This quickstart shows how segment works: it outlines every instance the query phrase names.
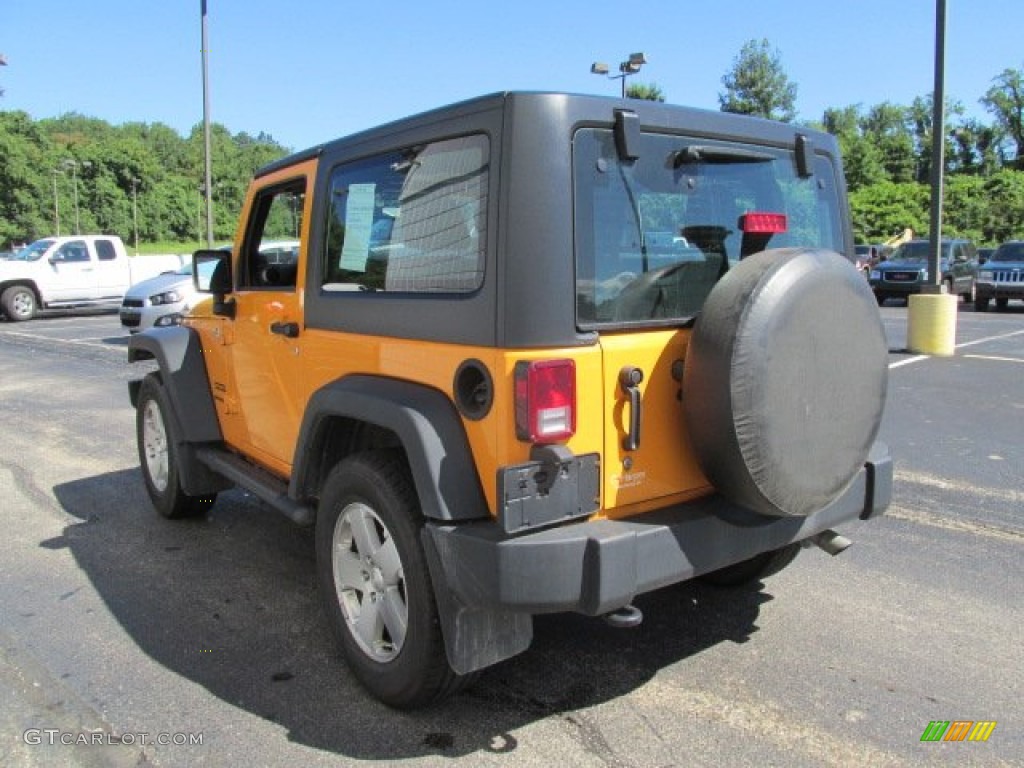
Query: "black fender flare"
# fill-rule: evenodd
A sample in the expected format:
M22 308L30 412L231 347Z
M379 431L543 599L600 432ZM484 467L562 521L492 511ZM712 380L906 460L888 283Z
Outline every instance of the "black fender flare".
M183 442L196 443L221 441L222 437L215 405L212 397L199 333L182 325L163 328L153 328L134 335L129 339L128 358L130 363L151 359L157 360L162 379L181 429L180 437ZM133 406L137 404L137 395L140 382L131 382L130 395Z
M128 358L130 363L146 360L157 360L160 380L170 402L171 435L179 451L182 488L191 495L202 495L216 492L231 487L232 483L199 461L196 455L197 444L222 441L222 435L216 410L210 389L199 336L196 331L182 326L154 328L132 336L129 341ZM137 407L142 380L129 381L129 395L132 406Z
M290 494L295 498L309 498L318 494L317 482L326 468L321 465L331 418L340 417L381 427L395 434L404 448L423 514L428 519L447 521L471 520L487 517L489 513L464 427L451 399L439 390L419 384L376 376L358 374L344 377L328 384L313 393L306 407L294 458Z

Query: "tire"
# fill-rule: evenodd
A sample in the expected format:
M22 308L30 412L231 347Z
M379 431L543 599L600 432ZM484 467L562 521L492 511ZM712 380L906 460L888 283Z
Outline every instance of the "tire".
M884 305L886 300L887 300L888 296L884 294L875 294L876 301L878 306L880 307Z
M990 298L982 298L976 297L974 301L974 307L976 312L988 312Z
M186 494L181 487L180 478L179 452L170 423L170 401L160 379L153 373L145 377L139 391L136 414L137 440L140 465L147 491L156 510L165 518L178 519L200 515L210 508L216 499L216 494L193 496Z
M998 311L1004 311L1007 309L1009 300L1008 298L997 298L995 301L996 307Z
M737 587L751 584L778 573L794 561L801 548L800 543L793 543L779 549L762 553L752 558L700 576L697 580L720 587Z
M353 674L374 697L391 707L409 710L431 704L453 693L473 676L457 676L448 663L432 584L420 538L423 520L403 455L394 451L363 453L343 460L328 476L321 495L315 533L318 582L330 624Z
M0 303L8 319L14 322L18 322L30 320L36 315L38 307L35 295L31 288L21 285L15 285L6 289L0 297Z
M723 497L741 507L769 517L804 516L818 512L840 496L862 468L879 429L886 396L888 373L888 345L872 293L855 268L836 252L806 249L781 249L757 254L739 262L713 288L694 326L685 361L682 392L685 429L704 474Z

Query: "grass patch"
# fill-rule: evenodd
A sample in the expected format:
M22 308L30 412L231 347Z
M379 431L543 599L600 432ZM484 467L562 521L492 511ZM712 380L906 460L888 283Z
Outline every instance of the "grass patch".
M195 251L201 248L205 248L205 243L201 244L196 241L179 242L175 241L158 241L160 242L144 243L140 242L138 251L140 256L155 254L191 254ZM134 246L130 243L126 243L126 248L129 254L134 254ZM222 242L215 242L214 246L215 248L225 244L230 244L229 240Z

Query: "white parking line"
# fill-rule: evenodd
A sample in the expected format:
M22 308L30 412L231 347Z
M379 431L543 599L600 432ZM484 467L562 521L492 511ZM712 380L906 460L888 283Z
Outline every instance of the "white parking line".
M15 331L6 331L2 335L10 336L39 341L55 342L64 344L95 347L105 349L121 349L113 345L87 340L74 340L50 337ZM102 339L108 337L98 337Z
M1024 358L1017 358L996 356L974 355L964 355L965 358L975 359L988 361L1001 362L1006 362L1024 364Z
M987 343L1017 336L1024 335L1024 330L1015 331L975 340L955 345L955 350L963 349L981 344ZM908 365L925 360L931 359L931 355L919 355L914 357L892 363L888 366L890 370ZM966 355L963 357L976 357L971 355Z

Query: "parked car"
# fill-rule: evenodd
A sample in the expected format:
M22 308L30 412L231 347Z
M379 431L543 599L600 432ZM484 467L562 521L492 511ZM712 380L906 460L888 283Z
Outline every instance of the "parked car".
M995 300L997 309L1002 310L1006 308L1010 299L1024 300L1024 241L1009 241L999 246L988 261L978 272L976 286L975 311L987 311L990 300Z
M192 305L198 295L193 286L192 276L193 266L191 262L176 270L164 273L143 281L130 288L125 294L119 313L122 326L132 333L152 327L162 327L177 324Z
M112 235L77 235L37 240L16 253L14 257L0 262L0 308L10 321L30 320L40 309L84 307L116 307L128 287L167 268L170 263L176 268L182 263L175 257L171 263L156 257L129 258L120 237Z
M868 277L871 269L882 260L882 246L871 244L857 244L855 247L855 266Z
M870 270L869 281L879 305L889 298L906 298L910 295L921 292L922 287L928 283L928 265L929 241L921 239L904 243L885 261ZM940 266L941 280L950 294L963 296L966 302L973 299L977 267L977 249L972 241L959 239L942 240L940 254Z
M167 272L136 284L125 293L119 313L122 326L132 333L154 327L164 327L178 324L182 318L202 296L195 290L192 277L194 265L190 262L176 270ZM264 241L259 249L267 265L293 264L297 261L298 241ZM210 275L201 273L200 277L208 281ZM230 245L223 249L230 251Z

